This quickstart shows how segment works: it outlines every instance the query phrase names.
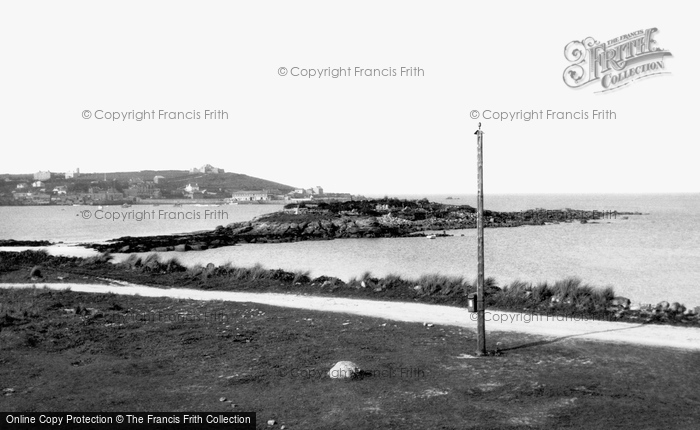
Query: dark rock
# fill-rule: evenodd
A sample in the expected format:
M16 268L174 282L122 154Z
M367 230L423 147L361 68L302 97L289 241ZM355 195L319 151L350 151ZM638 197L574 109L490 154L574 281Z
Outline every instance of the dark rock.
M338 278L334 277L325 276L321 276L316 278L311 281L321 285L321 288L328 287L340 286L344 286L345 282Z
M670 311L675 312L683 312L684 310L684 309L681 304L677 302L674 302L670 304L669 309Z
M30 270L30 274L29 274L31 278L43 278L43 277L40 266L35 266Z
M149 270L156 270L160 268L160 265L158 257L156 254L150 254L144 259L146 260L142 260L142 267L143 267Z
M616 297L612 299L611 304L612 306L616 306L621 307L628 310L631 304L631 300L625 297Z

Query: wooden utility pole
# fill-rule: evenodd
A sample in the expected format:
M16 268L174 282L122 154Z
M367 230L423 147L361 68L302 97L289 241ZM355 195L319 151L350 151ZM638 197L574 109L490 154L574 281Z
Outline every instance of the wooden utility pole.
M475 133L477 136L477 159L478 181L477 208L477 226L478 260L477 291L477 347L476 354L482 356L486 354L485 327L484 290L484 235L483 180L483 131L481 131L481 123L479 123L479 128Z

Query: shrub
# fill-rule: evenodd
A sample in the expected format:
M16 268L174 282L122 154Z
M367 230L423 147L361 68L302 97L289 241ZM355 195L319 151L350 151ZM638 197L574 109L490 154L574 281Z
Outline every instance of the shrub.
M457 293L463 293L466 291L464 278L457 276L445 276L437 274L430 274L428 275L423 275L416 280L417 284L422 286L425 292L430 295L440 293L443 295L449 295Z
M304 271L298 270L293 273L293 277L292 281L294 284L299 283L309 283L311 280L309 274L310 276L310 271Z

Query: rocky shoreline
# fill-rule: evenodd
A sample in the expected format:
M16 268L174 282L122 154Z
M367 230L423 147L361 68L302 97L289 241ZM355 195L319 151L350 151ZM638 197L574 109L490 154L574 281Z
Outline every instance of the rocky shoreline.
M21 247L28 246L32 247L45 246L49 246L54 244L50 241L44 240L17 240L9 239L7 240L0 240L0 247Z
M430 232L443 232L435 236L448 236L447 230L476 228L476 209L466 205L457 206L434 203L424 200L407 200L385 199L330 203L286 205L284 210L261 216L249 221L233 223L226 226L219 226L213 231L188 234L139 237L123 237L99 244L87 243L81 245L103 252L115 252L178 251L201 250L244 243L274 243L310 240L324 240L354 238L391 238L425 236ZM603 218L605 214L601 212L569 209L555 210L532 209L527 211L513 212L485 211L484 225L488 228L499 228L571 222L585 223Z

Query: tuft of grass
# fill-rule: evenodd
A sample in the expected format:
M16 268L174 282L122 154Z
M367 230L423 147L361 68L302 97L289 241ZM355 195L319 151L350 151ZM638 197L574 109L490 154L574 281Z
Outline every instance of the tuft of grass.
M438 294L445 295L450 295L458 293L464 294L467 291L465 279L460 276L447 276L436 274L421 275L415 282L423 287L423 291L430 295Z
M399 289L412 286L410 281L402 279L399 275L394 274L390 274L380 280L380 285L384 288L389 290L394 289Z
M517 280L506 286L492 297L489 303L494 306L509 309L553 310L598 313L604 311L615 295L612 287L598 288L583 282L579 278L572 277L557 281L553 284L542 282L535 285Z
M307 271L298 270L293 273L293 276L292 283L296 284L299 283L309 283L311 280L310 275L310 271L306 270Z
M105 252L95 256L90 257L83 259L81 265L99 265L110 262L114 258L109 252Z
M187 271L187 268L175 257L174 257L169 260L168 260L163 263L164 269L167 273L179 272L183 272Z

